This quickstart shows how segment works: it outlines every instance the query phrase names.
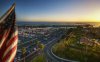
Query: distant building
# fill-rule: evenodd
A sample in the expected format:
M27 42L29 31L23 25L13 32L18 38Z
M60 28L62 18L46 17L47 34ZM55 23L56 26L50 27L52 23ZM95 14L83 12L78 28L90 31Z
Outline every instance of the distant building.
M100 47L100 42L99 44L98 40L94 39L90 39L86 37L82 37L80 40L80 44L84 44L92 46L95 45L99 45Z

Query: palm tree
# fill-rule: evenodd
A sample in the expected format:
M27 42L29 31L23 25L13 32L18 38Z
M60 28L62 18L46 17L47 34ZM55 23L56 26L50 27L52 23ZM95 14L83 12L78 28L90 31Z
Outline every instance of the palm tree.
M24 47L22 48L22 52L23 58L24 56L23 62L25 62L25 58L26 54L25 56L26 50L26 48Z

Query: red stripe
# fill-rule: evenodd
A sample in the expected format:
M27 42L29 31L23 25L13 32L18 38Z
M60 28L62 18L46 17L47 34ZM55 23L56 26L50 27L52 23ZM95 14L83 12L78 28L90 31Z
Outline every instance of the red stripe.
M9 31L5 32L3 33L5 34L0 35L1 38L2 36L2 40L5 36L6 38L6 36Z
M3 58L4 53L6 53L6 50L8 48L8 46L10 46L10 44L11 44L16 41L15 40L19 39L17 38L17 35L16 38L11 37L13 35L14 31L13 31L15 29L14 26L15 26L16 17L15 17L15 5L12 5L11 8L6 12L6 14L4 15L4 17L3 17L4 19L2 19L0 30L1 33L0 33L0 42L1 40L4 40L4 42L2 42L2 45L0 45L1 47L0 47L0 62L5 62L9 60L9 57L11 59L12 62L14 59L15 55L14 55L14 57L11 58L11 57L17 49L17 44L16 45L13 45L14 47L11 48L11 49L9 49L11 51L7 52L7 54L4 56L4 58ZM12 26L9 25L9 27L7 29L2 29L3 27L2 26L5 26L5 24L7 24L8 22L11 23ZM11 19L7 20L8 18L11 18ZM7 42L9 41L10 43ZM10 40L11 38L12 40ZM13 20L13 19L15 19ZM14 22L12 23L12 22ZM4 32L2 33L2 32ZM7 46L7 45L9 45ZM9 21L10 21L10 22ZM18 34L17 34L18 35ZM14 36L15 37L15 36ZM13 38L13 39L12 38ZM5 40L4 40L5 39ZM11 45L12 46L12 45Z
M9 37L10 29L6 32L5 32L2 38L3 40L5 37L5 40L1 47L2 48L5 46L8 35Z
M1 48L5 47L6 42L8 35L9 37L10 29L6 32L5 32L2 39L6 38L5 39L4 42L1 47Z
M2 60L2 57L6 48L6 41L7 39L5 39L5 40L0 49L0 60ZM2 39L5 37L5 38L7 38L9 33L10 33L10 29L6 32L5 32Z
M11 62L14 62L14 59L16 55L15 55L12 60ZM17 52L17 48L16 46L16 50Z
M6 39L3 44L2 49L0 51L1 51L0 54L0 60L3 60L2 59L3 55L6 50L11 44L12 43L17 39L18 39L18 35L17 35L12 38L8 44L9 45L5 45L7 44L6 40L7 42L7 38L10 32L10 28L9 31L5 32L4 36L2 36L6 38ZM9 35L14 35L12 33ZM1 62L1 61L0 61L0 62Z
M6 62L8 58L10 58L13 54L13 52L17 49L17 45L13 47L7 54L3 59L2 62ZM13 61L12 59L11 61Z
M0 39L2 39L3 35L0 35Z
M6 49L14 42L15 42L16 39L18 39L18 35L15 36L9 40L9 44L8 42L7 47Z
M18 35L16 35L16 36L12 38L6 47L5 52L6 50L7 49L8 49L11 44L16 40L18 39Z

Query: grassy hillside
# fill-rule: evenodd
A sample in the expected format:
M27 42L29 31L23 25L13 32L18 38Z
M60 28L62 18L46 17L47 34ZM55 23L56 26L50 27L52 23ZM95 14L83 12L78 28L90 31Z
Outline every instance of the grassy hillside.
M42 54L38 56L33 59L32 62L46 62L46 60L43 54Z
M54 54L55 54L60 57L67 59L78 61L83 62L100 62L100 46L98 45L92 45L92 46L85 44L80 44L80 38L83 37L87 37L86 33L82 31L84 31L84 29L80 28L75 28L77 29L73 29L71 33L70 33L68 37L61 40L59 40L61 41L53 46L53 50Z

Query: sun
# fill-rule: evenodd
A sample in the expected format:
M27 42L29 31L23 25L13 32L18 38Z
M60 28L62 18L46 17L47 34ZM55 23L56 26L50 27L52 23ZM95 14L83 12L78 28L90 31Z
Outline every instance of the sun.
M100 22L100 17L97 17L96 20L96 22Z
M95 22L100 22L100 9L98 10L97 10L90 15L92 20Z

